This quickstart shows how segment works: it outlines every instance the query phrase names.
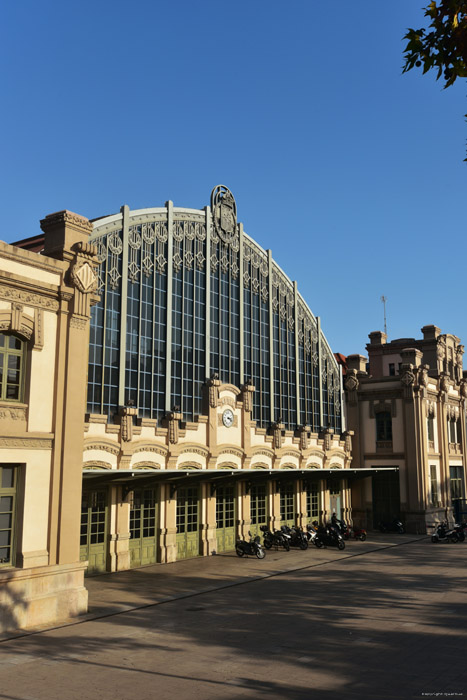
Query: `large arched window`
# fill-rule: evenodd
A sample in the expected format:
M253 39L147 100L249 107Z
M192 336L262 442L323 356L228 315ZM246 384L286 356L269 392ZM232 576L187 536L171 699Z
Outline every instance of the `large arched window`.
M14 335L2 333L0 333L0 400L15 401L21 401L23 397L22 386L23 388L23 373L25 342Z

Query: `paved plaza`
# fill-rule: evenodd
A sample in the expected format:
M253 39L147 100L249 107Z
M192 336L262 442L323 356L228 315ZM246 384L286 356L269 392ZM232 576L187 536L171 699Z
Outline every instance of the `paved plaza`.
M467 587L466 582L467 544L435 545L423 537L371 534L367 543L349 542L345 550L269 551L264 561L237 558L234 554L185 561L87 579L91 608L87 619L57 628L1 640L0 645L1 698L12 700L145 699L170 700L308 699L467 697L466 626Z

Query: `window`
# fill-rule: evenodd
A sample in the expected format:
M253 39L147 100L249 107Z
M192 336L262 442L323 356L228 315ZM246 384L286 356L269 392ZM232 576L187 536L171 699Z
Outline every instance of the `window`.
M16 466L4 465L0 467L0 566L14 566L14 533L17 471Z
M389 376L395 376L395 364L393 363L389 363Z
M8 335L0 332L0 400L22 401L22 379L25 342L13 335Z
M450 466L450 483L451 497L452 501L463 498L463 477L462 472L463 470L461 466Z
M434 420L433 416L428 416L427 423L427 427L428 439L430 442L434 442Z
M376 414L376 438L377 442L392 442L392 419L390 411L384 411Z
M457 421L454 419L450 419L448 424L449 432L449 442L455 444L457 441Z
M437 472L436 465L430 465L430 501L433 506L437 506L439 498L438 497L438 489Z

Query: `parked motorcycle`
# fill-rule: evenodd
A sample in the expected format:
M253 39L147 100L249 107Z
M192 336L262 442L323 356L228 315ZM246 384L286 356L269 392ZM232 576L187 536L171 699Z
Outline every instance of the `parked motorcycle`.
M323 548L324 544L319 538L317 528L312 524L307 524L307 530L306 535L308 539L308 542L310 542L318 548Z
M284 547L285 551L290 551L290 536L280 530L277 530L273 532L270 531L267 526L260 526L260 529L263 533L263 544L266 549L271 549L272 546L280 547Z
M467 523L464 521L458 524L455 524L453 529L457 532L459 541L461 542L465 541L465 534L467 527Z
M402 523L399 519L395 518L390 522L380 522L378 526L381 532L385 533L388 532L395 532L401 534L405 534L405 529Z
M343 550L345 547L345 543L343 538L337 528L331 525L326 527L318 525L316 521L313 524L316 534L314 541L315 546L319 547L326 546L336 546L339 550Z
M447 542L454 543L459 541L459 536L458 532L454 529L449 529L448 525L445 521L436 526L431 538L432 543Z
M242 557L245 555L255 555L259 559L263 559L266 554L262 547L259 535L253 537L249 531L250 540L249 541L238 539L236 542L236 552L237 556Z
M348 540L352 538L356 540L365 541L367 537L367 533L365 529L361 528L353 528L350 524L346 524L346 528L342 534L345 540Z
M297 527L289 527L285 525L281 527L281 531L285 534L290 536L290 545L299 547L302 550L306 550L308 547L308 541L307 537L301 528Z

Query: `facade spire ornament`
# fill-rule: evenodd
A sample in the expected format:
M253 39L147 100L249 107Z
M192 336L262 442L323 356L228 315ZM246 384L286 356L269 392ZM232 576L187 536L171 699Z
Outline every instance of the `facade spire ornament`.
M324 450L328 452L331 448L331 444L332 438L334 431L333 429L329 427L324 429L323 433L324 443Z
M256 390L250 379L246 379L246 380L242 388L242 395L243 405L246 412L251 413L253 406L253 392Z
M273 431L273 444L275 449L281 449L283 442L283 432L286 426L282 422L281 417L272 425Z
M305 425L300 426L299 430L300 434L300 449L304 450L308 448L309 444L309 440L310 426L305 424Z
M218 373L213 373L213 375L208 379L206 383L209 389L209 406L212 408L216 408L218 404L219 388L221 383L218 377Z
M179 424L182 419L182 414L178 406L174 406L174 409L167 414L168 424L169 443L173 444L177 444L179 439Z
M120 416L121 436L123 441L131 441L133 437L133 419L138 413L138 408L128 405L121 408L119 412Z

